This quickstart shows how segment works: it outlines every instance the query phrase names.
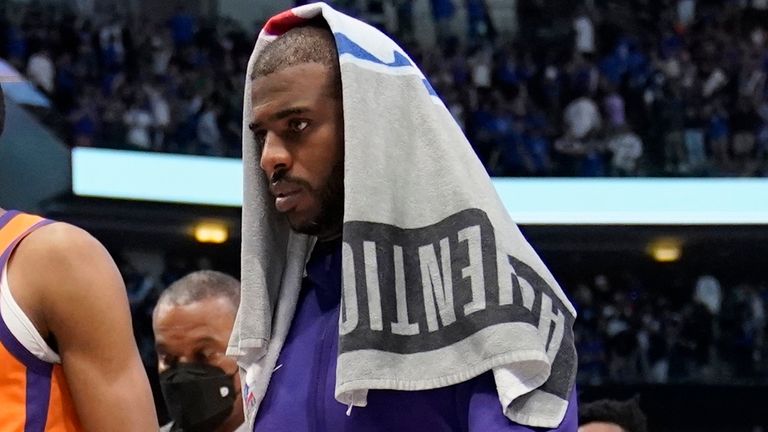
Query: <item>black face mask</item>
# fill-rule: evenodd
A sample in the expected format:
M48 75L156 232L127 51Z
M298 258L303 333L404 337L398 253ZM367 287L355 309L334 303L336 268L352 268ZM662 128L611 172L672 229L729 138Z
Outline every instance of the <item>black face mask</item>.
M203 364L180 363L176 366L161 373L159 377L161 388L169 414L174 423L174 430L180 429L185 432L211 432L228 418L232 412L237 395L234 386L233 375L228 375L221 368Z

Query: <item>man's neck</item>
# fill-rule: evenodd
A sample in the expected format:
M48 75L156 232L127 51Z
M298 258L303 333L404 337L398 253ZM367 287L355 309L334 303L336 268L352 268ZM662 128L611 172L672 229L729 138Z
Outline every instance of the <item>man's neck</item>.
M326 235L317 236L317 238L318 242L327 243L327 242L331 242L340 238L341 238L342 234L341 232L337 232L337 233Z
M318 242L331 242L338 239L342 237L343 231L343 223L341 223L336 226L332 227L328 229L323 232L316 235Z

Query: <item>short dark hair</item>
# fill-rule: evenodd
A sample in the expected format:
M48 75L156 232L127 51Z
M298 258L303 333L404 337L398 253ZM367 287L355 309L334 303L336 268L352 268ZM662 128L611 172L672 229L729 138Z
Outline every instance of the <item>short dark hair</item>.
M235 310L238 308L240 299L240 282L233 277L222 272L207 270L201 270L189 274L178 280L165 289L159 298L155 309L161 305L175 305L182 306L211 298L224 298L229 300Z
M341 87L339 59L334 36L324 19L314 19L301 26L292 28L267 45L255 61L250 78L252 80L275 73L292 66L307 63L317 63L328 67L332 71L335 80L334 87L334 97L341 97Z
M0 85L0 135L3 133L5 121L5 107L4 94L2 89L2 85Z
M640 407L638 396L625 401L606 399L599 400L584 404L579 407L579 426L594 422L600 422L616 424L627 432L647 432L647 419Z

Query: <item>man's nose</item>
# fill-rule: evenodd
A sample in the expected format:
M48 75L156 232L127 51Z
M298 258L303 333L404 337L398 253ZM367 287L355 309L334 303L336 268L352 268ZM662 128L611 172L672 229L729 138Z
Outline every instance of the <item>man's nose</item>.
M276 171L290 169L291 163L291 155L282 139L276 134L269 132L265 136L260 159L260 166L270 180Z

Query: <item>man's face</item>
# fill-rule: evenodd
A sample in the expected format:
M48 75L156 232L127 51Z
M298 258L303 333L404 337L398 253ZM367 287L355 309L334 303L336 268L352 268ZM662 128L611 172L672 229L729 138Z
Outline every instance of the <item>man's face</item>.
M228 299L221 297L212 297L185 305L160 304L155 312L153 319L153 327L158 357L158 371L162 373L180 363L206 364L220 368L227 374L235 374L233 381L235 389L239 394L241 387L236 360L225 355L227 346L235 320L236 310ZM237 404L230 418L242 416L242 408ZM237 397L236 404L240 403L243 398Z
M341 232L343 214L343 153L344 149L342 104L339 95L334 94L333 74L330 68L317 63L304 63L255 79L252 86L252 121L250 126L254 133L257 146L261 148L260 165L269 183L277 211L285 214L292 228L298 232L325 237L331 237Z

